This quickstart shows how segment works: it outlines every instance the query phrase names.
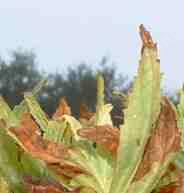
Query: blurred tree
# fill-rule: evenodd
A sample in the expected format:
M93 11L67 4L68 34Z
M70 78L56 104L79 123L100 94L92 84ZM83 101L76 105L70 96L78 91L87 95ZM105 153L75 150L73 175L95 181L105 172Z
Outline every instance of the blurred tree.
M12 53L10 62L8 63L1 59L0 62L0 91L1 95L5 98L10 105L11 106L13 106L21 101L23 96L23 92L24 92L32 88L41 78L41 76L36 67L35 56L32 52L20 51L14 51Z
M58 73L48 73L48 86L44 88L40 95L39 99L42 106L48 115L52 115L56 108L58 104L61 97L65 97L70 105L75 116L79 116L79 110L82 103L86 104L90 110L94 111L96 102L96 76L98 72L102 73L105 79L106 91L106 101L112 103L115 107L112 113L118 123L122 121L121 111L122 113L122 101L119 97L112 95L112 91L114 90L122 91L126 92L130 85L125 83L127 83L127 77L118 74L114 64L109 64L107 57L103 57L99 64L97 69L93 70L90 65L84 64L80 64L74 67L69 67L65 75ZM31 52L19 51L14 51L11 56L10 62L8 63L1 59L0 62L0 93L7 101L11 106L13 106L21 101L24 92L29 90L35 86L43 77L42 73L38 69L36 65L35 55ZM121 120L115 114L120 114Z

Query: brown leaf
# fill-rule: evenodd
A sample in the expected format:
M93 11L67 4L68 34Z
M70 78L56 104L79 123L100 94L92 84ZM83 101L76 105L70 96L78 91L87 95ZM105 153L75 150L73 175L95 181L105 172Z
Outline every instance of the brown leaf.
M58 163L63 159L68 156L68 149L62 144L58 144L47 140L42 138L38 125L35 122L29 113L27 113L22 116L20 127L16 128L10 128L9 130L16 136L23 146L26 151L32 154L32 156L45 161L49 163Z
M176 117L176 113L174 110L172 105L169 100L165 97L164 96L162 105L161 112L159 116L156 128L153 131L152 135L149 140L145 148L145 151L143 159L140 165L136 174L135 180L137 180L141 178L150 170L153 163L156 162L161 161L159 162L164 162L168 154L176 152L180 150L180 133L178 128L177 127Z
M67 102L65 98L61 98L59 105L56 111L53 116L54 120L55 119L61 118L64 114L71 115L71 109L69 105L68 106Z
M104 125L102 126L98 126L90 128L85 128L78 130L79 137L80 136L89 139L101 145L106 149L113 153L116 153L119 143L119 134L120 136L119 129L117 128L115 128L109 125Z
M95 113L89 111L87 106L84 104L83 103L80 107L80 118L81 118L85 119L90 120Z
M66 188L61 184L54 181L45 180L41 179L34 179L30 176L28 176L24 178L25 187L29 193L78 193L80 192L80 188L78 188L74 190L69 190Z

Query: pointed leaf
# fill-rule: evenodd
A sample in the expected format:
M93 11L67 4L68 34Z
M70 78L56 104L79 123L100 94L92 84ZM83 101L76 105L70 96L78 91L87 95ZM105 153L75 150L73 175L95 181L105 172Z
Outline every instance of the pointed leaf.
M157 57L157 51L156 46L150 48L148 45L143 42L143 47L141 60L139 66L138 75L134 83L132 92L129 97L129 103L128 107L125 111L124 120L124 124L121 128L120 139L120 144L118 150L117 159L117 163L111 188L109 193L126 193L132 181L138 167L141 161L144 151L145 146L152 130L153 125L158 117L160 109L160 66ZM141 27L141 34L149 33L144 30L144 32Z
M67 103L66 99L64 98L63 97L60 101L59 105L56 111L53 116L54 119L62 118L63 115L68 114L66 115L71 115L71 109Z

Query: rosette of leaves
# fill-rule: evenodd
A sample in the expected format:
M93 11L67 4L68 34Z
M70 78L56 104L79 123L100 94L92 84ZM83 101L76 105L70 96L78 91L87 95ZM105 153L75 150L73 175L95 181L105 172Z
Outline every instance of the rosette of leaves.
M168 193L181 193L183 188L183 174L182 169L184 165L181 144L182 144L183 112L184 105L182 99L177 111L175 107L167 97L162 97L160 93L160 65L157 53L157 46L153 41L149 32L141 24L140 29L140 35L143 43L139 65L138 73L131 91L128 97L128 105L124 112L124 124L117 128L113 125L110 113L113 107L111 104L106 104L104 93L104 80L100 73L97 77L97 99L96 112L89 112L85 105L81 106L80 111L81 115L79 120L72 116L71 110L65 99L61 99L58 108L52 117L47 116L37 101L35 91L25 93L24 97L24 101L13 109L10 109L6 102L1 98L0 103L0 117L1 121L0 138L0 174L7 183L10 191L17 193L131 193L149 193L153 192Z

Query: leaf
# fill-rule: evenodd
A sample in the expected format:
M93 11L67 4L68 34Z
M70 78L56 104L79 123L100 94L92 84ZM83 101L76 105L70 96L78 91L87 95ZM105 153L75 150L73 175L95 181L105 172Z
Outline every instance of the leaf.
M163 163L167 158L168 154L178 152L180 149L180 144L181 138L179 129L177 127L176 116L176 112L174 111L172 106L169 100L165 97L163 101L162 109L159 117L157 125L152 134L145 148L145 151L143 159L140 165L136 174L135 179L138 180L142 177L149 171L151 167L154 162L161 162Z
M82 175L84 174L77 176L73 179L72 180L70 183L72 187L77 187L82 186L82 188L85 184L85 188L89 188L94 191L91 191L97 193L102 193L104 192L103 189L102 190L98 183L92 176L88 175Z
M169 185L167 186L163 187L158 191L152 193L175 193L177 186L175 185Z
M84 178L84 174L82 178L81 175L77 176L77 179L81 179L80 180L81 185L85 186L86 185L86 181L89 181L89 184L92 183L91 186L93 185L94 186L97 193L108 193L111 183L113 176L113 171L114 157L111 153L107 151L103 151L103 149L101 148L94 148L93 144L86 140L80 140L82 141L77 141L75 145L72 149L70 153L70 161L82 168L86 171L89 177Z
M10 189L14 191L14 193L26 193L26 192L22 183L23 179L22 178L22 170L21 166L18 161L17 156L18 148L11 137L7 135L6 131L3 126L3 124L1 124L0 133L0 174L8 184Z
M7 183L3 178L4 177L0 176L0 192L3 193L10 193L10 188Z
M169 165L174 159L177 153L180 149L180 132L177 127L176 118L176 113L174 108L169 100L165 97L163 99L161 111L156 127L153 131L151 136L146 146L144 155L143 159L138 168L136 175L135 175L133 184L130 187L128 193L144 193L151 192L156 186L161 178L165 173Z
M13 109L13 111L16 116L19 121L23 113L29 112L28 111L28 107L24 99L20 104L16 105ZM40 91L43 87L47 85L48 82L47 79L42 79L31 91L32 95L35 97L37 97Z
M79 136L77 135L77 131L82 128L82 127L79 121L72 116L68 115L63 115L62 118L68 125L68 129L67 127L66 130L70 130L72 134L72 135L68 137L73 137L77 140L79 140Z
M60 101L59 105L56 111L53 116L54 120L55 119L61 118L63 115L67 114L65 115L71 115L71 109L67 103L66 99L64 98L63 97Z
M114 175L112 185L109 193L125 193L129 188L144 153L144 149L153 127L155 122L156 121L160 111L160 66L159 62L157 58L157 51L156 46L150 48L148 45L143 43L143 48L141 58L139 65L138 75L135 80L131 94L129 96L129 101L128 108L124 112L124 125L121 126L120 131L120 144L118 148L116 167L114 171ZM144 30L144 32L141 28L141 33L149 33Z
M113 107L111 104L107 104L100 106L98 109L98 110L95 115L96 120L96 124L94 125L100 125L98 126L103 125L108 125L106 124L111 125L113 125L110 112L112 111Z
M68 156L68 149L62 144L58 144L42 138L40 134L39 126L35 123L30 114L27 113L22 116L21 124L20 127L16 128L9 128L10 132L14 134L23 146L25 150L33 156L33 157L38 158L45 161L49 163L57 163L61 161L63 159Z
M95 113L89 111L87 106L84 104L83 103L80 107L80 119L84 119L89 120L93 117Z
M178 178L178 182L176 184L172 184L162 188L157 192L155 193L183 193L184 191L184 171L180 171L179 174Z
M62 120L49 120L48 125L48 127L43 134L43 136L44 138L54 142L61 143L63 139L65 131L66 127L67 129L67 125L66 121Z
M119 143L119 129L115 128L110 125L105 125L101 126L97 126L92 128L85 128L78 130L78 134L82 137L86 138L93 141L94 142L101 145L106 149L114 154L115 152L116 154Z
M15 114L14 113L3 98L0 95L0 120L6 121L5 122L7 127L15 125L17 125L19 121L17 119Z
M183 151L184 149L184 87L180 92L180 100L178 106L177 104L178 118L177 120L178 126L181 130L182 136L181 144L182 148Z
M144 47L151 48L155 48L155 43L154 43L150 34L144 27L141 23L140 28L140 36L142 40L143 44L143 49Z
M78 188L74 190L69 190L63 186L63 185L59 183L54 181L50 181L46 179L35 179L30 176L26 176L24 179L24 182L29 193L79 193L81 188Z
M43 132L46 132L48 128L46 127L48 127L48 123L49 121L46 115L42 109L41 108L39 104L36 100L33 94L31 93L25 93L24 96L26 104L27 104L31 114L35 120L38 124L40 128Z
M57 175L62 176L67 179L69 180L81 174L85 174L86 172L77 166L76 165L66 164L48 164L48 167L54 171Z

